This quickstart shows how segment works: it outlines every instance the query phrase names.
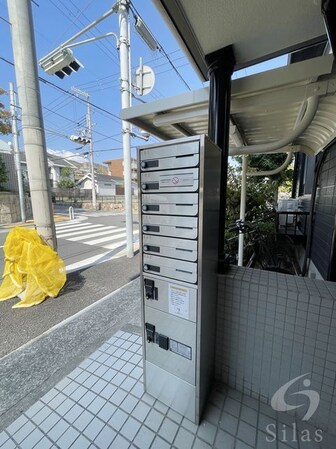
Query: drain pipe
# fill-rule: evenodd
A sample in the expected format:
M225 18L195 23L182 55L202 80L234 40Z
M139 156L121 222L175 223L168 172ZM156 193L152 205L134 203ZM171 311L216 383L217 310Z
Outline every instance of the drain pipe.
M242 160L241 185L240 210L240 220L245 221L246 205L246 197L247 177L254 176L271 176L279 173L284 170L289 166L292 161L293 153L289 152L284 163L280 166L274 170L253 172L247 172L248 164L247 155L243 155ZM244 235L241 231L239 234L238 247L238 266L243 266L244 250Z
M263 171L251 172L246 173L246 176L271 176L279 173L286 169L290 164L292 161L293 157L293 153L291 152L290 151L287 155L286 159L282 165L275 169L267 171ZM247 156L243 156L244 159Z
M248 156L244 155L242 158L241 184L241 188L240 209L240 220L245 221L246 203L246 190L247 178ZM243 266L244 246L244 233L240 231L239 233L238 248L238 266Z
M275 142L260 144L252 145L236 148L232 148L228 155L233 156L250 154L271 153L276 151L290 144L306 130L313 120L317 110L319 101L319 96L314 96L307 99L303 105L304 107L306 104L306 109L302 120L297 120L296 125L291 133L287 136ZM302 108L300 108L298 119L302 114Z

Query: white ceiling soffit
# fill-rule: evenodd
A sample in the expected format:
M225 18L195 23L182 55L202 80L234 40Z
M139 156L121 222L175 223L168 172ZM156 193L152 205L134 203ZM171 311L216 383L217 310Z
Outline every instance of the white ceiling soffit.
M230 148L241 147L240 132L248 145L265 144L277 141L289 135L293 130L304 101L308 98L317 95L319 96L319 104L315 117L310 125L290 146L281 151L297 150L299 145L309 154L315 154L323 149L336 135L336 72L333 72L333 55L327 55L293 64L266 72L235 80L232 83L231 111L232 123L230 129ZM185 135L207 134L208 128L208 106L209 88L205 88L145 104L136 105L121 111L120 117L140 128L164 140L179 138Z
M207 80L207 67L203 56L232 44L236 60L236 69L243 68L278 55L288 53L307 45L319 42L326 38L326 33L321 13L320 0L184 0L154 0L155 4L178 40L192 60L192 63L202 78Z

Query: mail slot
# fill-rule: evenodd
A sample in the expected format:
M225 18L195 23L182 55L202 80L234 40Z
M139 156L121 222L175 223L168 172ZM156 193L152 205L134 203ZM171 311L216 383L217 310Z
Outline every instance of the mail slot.
M194 217L178 217L170 216L148 215L143 214L142 219L142 230L143 234L151 234L176 237L180 238L193 239L197 238L198 229L197 224L198 220Z
M142 194L142 212L146 214L160 214L175 215L196 216L198 213L198 194L190 193L183 194L169 194L171 195L163 194Z
M173 167L175 168L196 167L199 163L199 142L195 141L181 144L173 144L160 147L155 146L154 148L143 150L140 157L140 167L141 171L150 171L170 169Z
M143 249L144 253L148 254L157 255L183 260L195 262L197 259L197 241L193 240L188 240L176 238L163 237L159 236L151 235L143 235L142 244L143 242Z
M144 173L141 173L141 190L143 193L150 192L194 192L198 190L198 168L191 168L187 169L172 170L160 171L156 171Z
M143 254L143 269L144 273L160 274L162 276L171 278L187 282L193 283L197 283L197 264L192 262L183 261L174 259L146 254Z

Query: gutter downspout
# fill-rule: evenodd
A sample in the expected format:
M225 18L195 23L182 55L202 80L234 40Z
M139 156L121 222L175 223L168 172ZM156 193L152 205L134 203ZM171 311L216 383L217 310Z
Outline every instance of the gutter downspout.
M302 107L300 109L296 125L291 133L287 136L275 142L248 146L237 148L233 148L229 153L230 156L233 156L250 154L271 153L290 144L306 130L311 123L315 116L318 106L319 100L319 96L314 96L307 99L303 106L306 105L306 109L303 117L300 121L300 117L302 114Z
M246 203L246 188L247 180L248 156L244 155L242 159L241 185L240 211L240 220L245 221ZM240 231L239 235L238 246L238 266L243 266L244 246L244 233Z
M246 173L246 176L271 176L279 173L286 169L290 164L292 162L293 154L292 152L289 152L287 155L286 159L282 165L275 169L267 171L249 172ZM244 159L247 156L243 156Z

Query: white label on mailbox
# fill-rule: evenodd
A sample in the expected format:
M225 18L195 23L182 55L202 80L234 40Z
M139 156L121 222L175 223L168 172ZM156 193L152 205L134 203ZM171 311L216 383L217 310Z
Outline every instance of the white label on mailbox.
M169 300L169 313L183 318L185 319L189 319L189 288L184 287L171 284L169 284L169 292L168 296Z
M160 187L166 187L193 186L194 182L194 177L193 173L176 173L178 174L160 175Z
M169 339L169 347L170 351L179 355L190 360L192 359L192 348L182 343L176 341L172 339Z

